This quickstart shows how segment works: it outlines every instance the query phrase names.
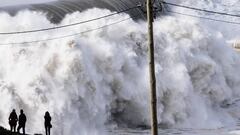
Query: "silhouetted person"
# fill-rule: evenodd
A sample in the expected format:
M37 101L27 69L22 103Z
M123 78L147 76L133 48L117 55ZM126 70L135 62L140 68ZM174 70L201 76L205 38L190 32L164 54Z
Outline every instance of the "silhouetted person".
M44 120L45 118L45 124L44 122L45 126L46 135L50 135L50 129L52 128L51 121L51 117L48 111L45 113Z
M17 115L15 111L15 110L14 108L10 114L9 119L9 123L11 132L16 132L16 127L18 119Z
M17 131L18 129L18 133L20 133L20 132L21 127L23 131L23 135L25 135L25 126L27 119L24 113L23 112L22 108L20 111L19 119L18 126Z

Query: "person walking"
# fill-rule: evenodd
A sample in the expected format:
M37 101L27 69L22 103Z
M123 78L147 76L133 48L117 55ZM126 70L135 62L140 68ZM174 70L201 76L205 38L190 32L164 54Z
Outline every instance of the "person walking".
M10 114L9 119L10 131L12 132L16 132L16 127L18 119L15 109L14 108Z
M46 135L50 135L50 129L52 128L51 121L51 117L48 111L46 112L45 113L45 117L44 115L45 123L44 122L45 127Z
M27 120L26 116L21 108L20 112L18 126L17 131L18 129L18 133L20 133L20 132L21 127L23 131L23 135L25 135L25 125Z

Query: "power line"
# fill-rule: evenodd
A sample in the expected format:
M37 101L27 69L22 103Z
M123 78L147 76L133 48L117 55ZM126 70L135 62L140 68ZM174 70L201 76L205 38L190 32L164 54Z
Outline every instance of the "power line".
M180 15L187 16L195 18L198 18L207 20L221 22L231 24L240 25L240 23L238 22L229 21L217 19L206 17L200 16L189 14L178 12L170 10L169 11L168 5L163 5L163 8L164 6L167 12Z
M68 27L77 25L86 23L98 20L112 16L125 12L135 9L139 8L139 6L134 6L136 7L133 7L123 10L110 14L103 16L97 18L91 19L88 20L75 23L64 25L53 27L45 28L41 29L29 30L23 31L7 32L0 32L0 35L8 35L19 34L30 33L39 32L52 30L57 29Z
M220 22L227 23L231 24L240 25L240 23L239 22L235 22L223 20L217 19L206 17L194 15L182 13L174 11L167 10L167 12L175 14L179 14L180 15L192 17L197 18L203 19L207 20Z
M118 21L105 25L103 25L103 26L88 30L77 33L72 34L68 35L62 36L51 38L41 40L37 40L22 42L4 43L0 43L0 45L15 45L26 44L35 43L49 41L60 39L67 38L67 37L71 37L82 34L87 33L98 30L108 27L115 25L120 23L131 19L135 17L139 16L139 13L138 15L131 17L125 18L127 19L123 19L119 21Z
M213 14L217 14L226 16L239 17L240 17L240 15L236 14L232 14L221 12L220 12L209 10L197 8L188 6L176 4L175 3L171 3L163 1L162 3L166 5L169 5L179 7L185 8L189 9L194 10L205 12L212 13Z

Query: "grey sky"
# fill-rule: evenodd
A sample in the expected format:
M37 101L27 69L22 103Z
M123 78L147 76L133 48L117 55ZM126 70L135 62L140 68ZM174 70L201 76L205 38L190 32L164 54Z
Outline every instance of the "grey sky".
M52 1L57 1L55 0L0 0L0 7L6 6L19 5L23 4L36 3L42 3Z

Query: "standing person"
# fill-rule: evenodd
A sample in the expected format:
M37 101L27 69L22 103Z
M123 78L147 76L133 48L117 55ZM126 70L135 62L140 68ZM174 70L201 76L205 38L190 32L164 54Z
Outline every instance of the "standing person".
M15 110L14 108L10 114L9 119L10 131L12 132L16 132L16 127L18 119L17 115L15 111Z
M25 126L27 119L25 113L24 115L22 108L20 111L19 119L18 126L17 131L18 129L18 133L20 133L20 130L22 127L23 131L23 135L25 135Z
M50 128L52 128L51 121L51 117L48 111L45 113L44 120L45 118L45 124L44 122L45 126L46 135L50 135Z

